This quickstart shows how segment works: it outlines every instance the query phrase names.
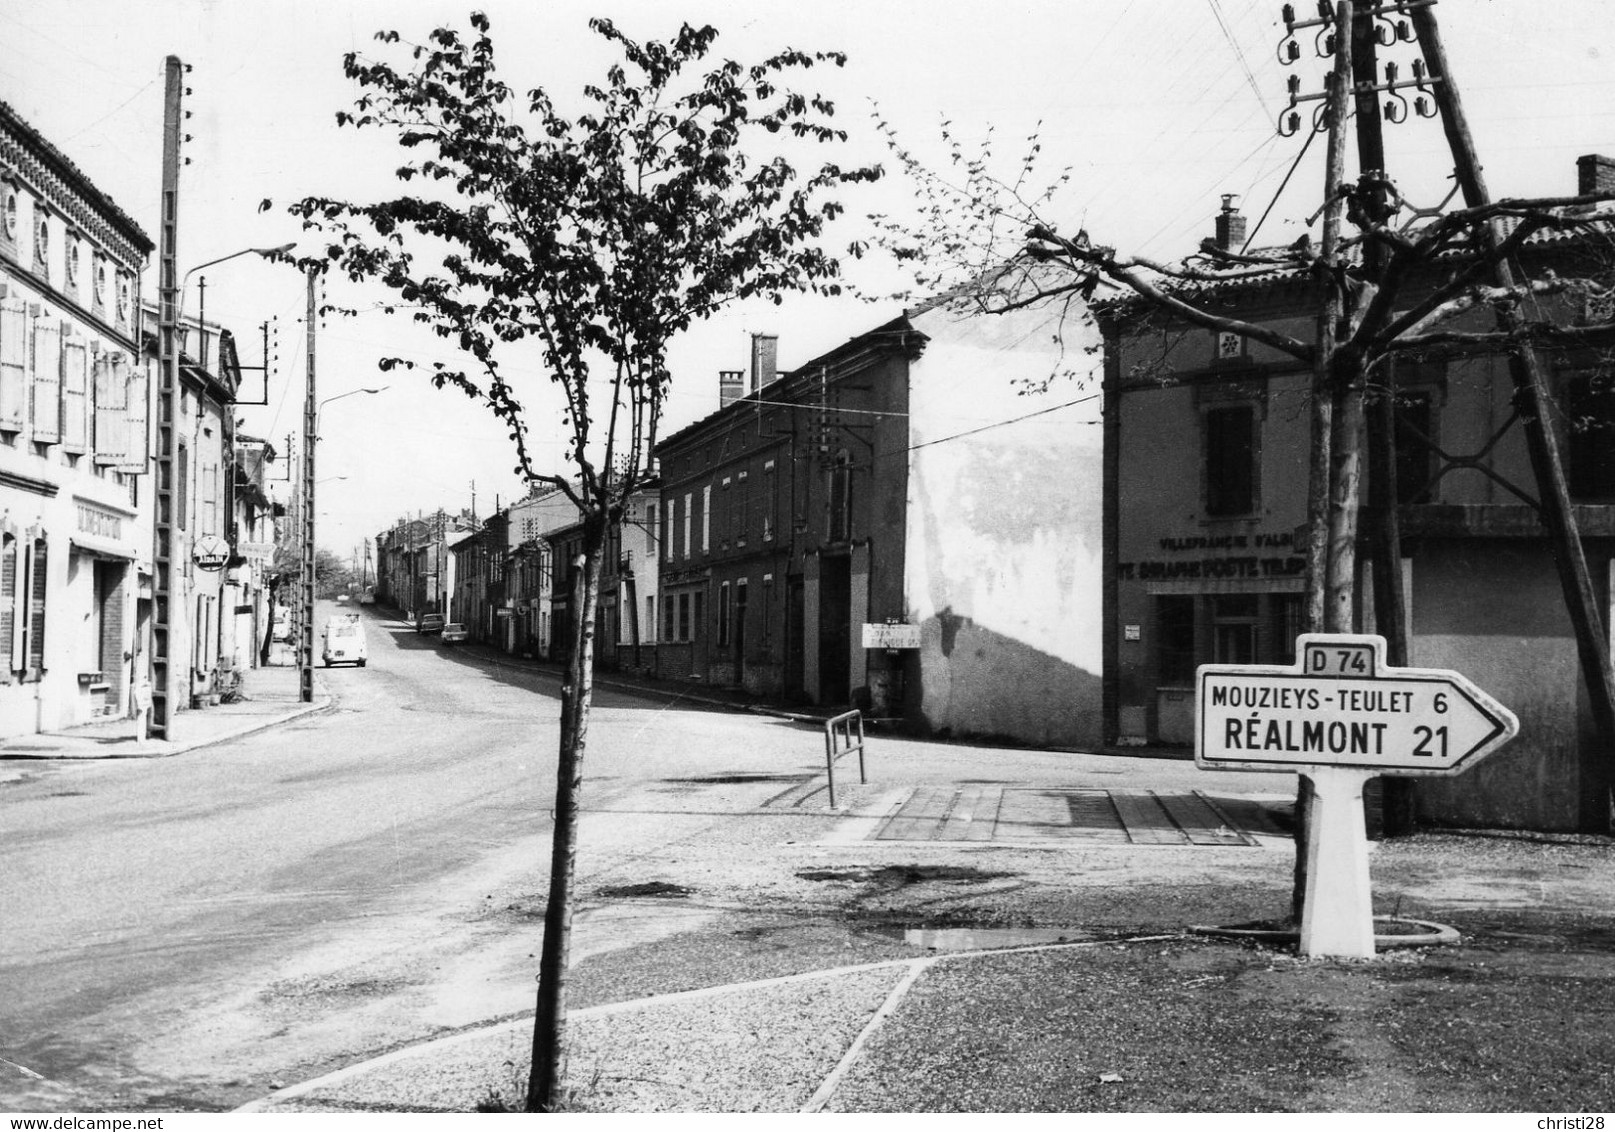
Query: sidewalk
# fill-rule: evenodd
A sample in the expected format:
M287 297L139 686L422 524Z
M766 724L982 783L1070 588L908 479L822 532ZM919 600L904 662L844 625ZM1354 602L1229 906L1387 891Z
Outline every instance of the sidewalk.
M109 719L61 731L39 733L0 740L0 760L162 758L246 735L327 708L331 699L316 675L313 703L302 703L298 670L290 665L250 669L245 676L245 699L238 702L176 711L168 740L144 739L141 721L130 719Z

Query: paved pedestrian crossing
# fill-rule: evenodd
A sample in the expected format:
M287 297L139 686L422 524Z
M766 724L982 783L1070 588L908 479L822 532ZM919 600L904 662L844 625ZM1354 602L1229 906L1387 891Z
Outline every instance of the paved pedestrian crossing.
M877 826L872 840L983 843L1060 842L1131 845L1259 846L1259 836L1282 837L1289 835L1263 806L1249 799L1211 796L1202 791L1174 792L1035 787L1010 787L967 783L917 787Z

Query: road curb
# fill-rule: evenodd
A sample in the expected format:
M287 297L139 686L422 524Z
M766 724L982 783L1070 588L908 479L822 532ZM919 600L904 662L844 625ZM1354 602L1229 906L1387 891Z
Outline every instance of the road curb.
M334 705L334 697L328 692L314 702L273 718L256 721L212 736L170 745L162 749L140 748L125 752L73 754L44 751L8 751L0 746L0 761L57 762L110 761L141 759L151 760L169 758L234 740L313 715L328 711Z

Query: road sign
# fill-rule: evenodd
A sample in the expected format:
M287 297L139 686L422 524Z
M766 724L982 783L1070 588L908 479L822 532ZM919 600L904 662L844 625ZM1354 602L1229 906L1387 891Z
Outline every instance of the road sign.
M1352 768L1379 774L1436 776L1460 773L1513 738L1519 730L1516 716L1464 677L1454 671L1387 667L1384 639L1376 635L1302 635L1294 666L1208 665L1197 670L1196 762L1201 768L1260 769Z

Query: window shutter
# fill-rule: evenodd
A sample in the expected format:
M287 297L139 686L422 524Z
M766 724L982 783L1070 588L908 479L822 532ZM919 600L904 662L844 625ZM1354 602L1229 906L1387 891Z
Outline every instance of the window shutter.
M0 667L0 683L9 682L12 672L19 666L17 662L18 649L16 608L17 600L18 540L11 534L0 530L0 657L5 661Z
M33 338L32 439L37 442L50 444L59 443L61 439L62 326L58 321L41 318L34 318Z
M0 300L0 430L19 432L24 425L28 402L27 335L29 322L24 304L17 300Z
M130 360L125 354L121 359L127 368L124 459L119 466L123 471L139 474L148 471L150 454L150 384L148 372L143 366L129 364Z
M121 463L124 459L127 434L126 406L127 388L120 363L122 355L104 354L96 359L94 386L95 441L95 463L106 465Z
M46 599L48 575L48 554L46 541L42 537L34 540L31 573L31 591L29 597L26 653L27 667L37 670L43 670L45 657Z
M62 344L62 443L65 451L80 455L89 449L89 352L85 341L69 337Z

